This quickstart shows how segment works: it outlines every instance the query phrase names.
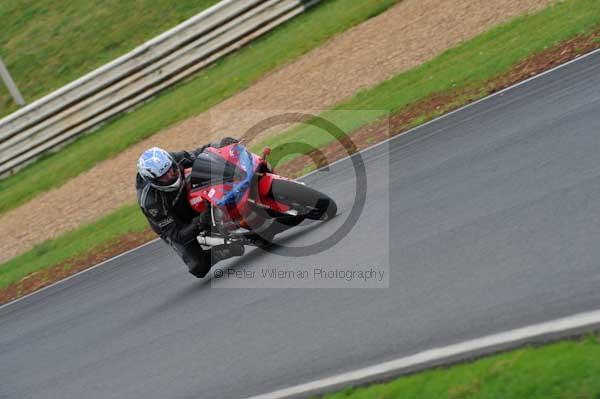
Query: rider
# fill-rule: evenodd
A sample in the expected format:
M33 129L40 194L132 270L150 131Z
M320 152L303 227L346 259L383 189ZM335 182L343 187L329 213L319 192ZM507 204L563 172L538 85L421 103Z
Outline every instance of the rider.
M153 230L179 254L188 267L190 273L199 278L204 277L213 265L219 261L234 256L241 256L244 252L244 246L236 243L215 246L210 249L202 249L196 238L202 232L211 228L210 217L207 211L199 215L189 206L187 192L187 185L183 176L183 169L191 167L197 156L208 147L221 147L238 142L235 138L227 137L217 143L210 143L193 151L169 152L156 147L146 150L140 157L137 165L136 186L138 201L142 211L148 220Z

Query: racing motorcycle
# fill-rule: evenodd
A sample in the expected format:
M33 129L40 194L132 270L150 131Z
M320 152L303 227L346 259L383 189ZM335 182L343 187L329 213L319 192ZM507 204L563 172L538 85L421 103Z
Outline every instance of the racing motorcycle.
M188 200L191 207L198 213L209 211L212 225L210 231L199 235L198 240L201 245L212 246L236 242L246 245L263 246L269 243L262 238L272 229L274 222L289 228L307 219L326 221L337 214L337 204L330 197L297 181L275 174L267 159L270 152L269 148L264 149L262 156L253 153L239 143L218 148L209 147L197 157L192 167L185 170L184 174L189 185Z

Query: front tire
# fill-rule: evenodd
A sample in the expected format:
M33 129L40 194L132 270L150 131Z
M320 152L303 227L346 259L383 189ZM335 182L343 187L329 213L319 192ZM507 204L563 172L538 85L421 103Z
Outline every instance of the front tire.
M298 216L302 216L309 219L316 220L327 220L333 218L337 212L337 205L335 201L325 194L297 182L289 180L274 179L271 188L273 199L289 206L299 212Z

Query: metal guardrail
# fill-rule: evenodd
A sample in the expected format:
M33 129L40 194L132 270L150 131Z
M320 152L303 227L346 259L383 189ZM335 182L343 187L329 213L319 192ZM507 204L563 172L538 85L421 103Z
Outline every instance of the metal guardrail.
M6 176L34 160L43 153L57 148L111 117L154 95L161 90L185 78L299 14L320 0L224 0L172 29L136 48L127 54L48 95L28 105L0 120L0 176Z

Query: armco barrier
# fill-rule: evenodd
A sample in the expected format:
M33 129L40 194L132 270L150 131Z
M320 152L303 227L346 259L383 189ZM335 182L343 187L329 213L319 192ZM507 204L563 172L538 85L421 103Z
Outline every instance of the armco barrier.
M30 162L43 153L56 148L111 117L131 107L215 61L299 14L319 0L224 0L172 29L136 48L123 56L0 120L0 176L5 176Z

